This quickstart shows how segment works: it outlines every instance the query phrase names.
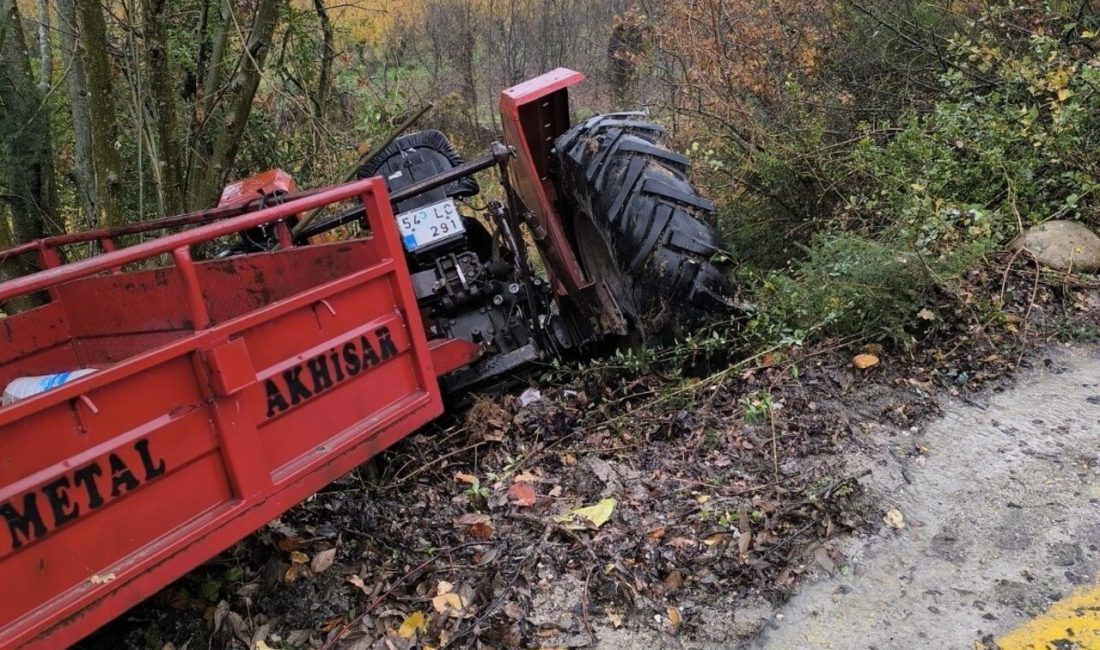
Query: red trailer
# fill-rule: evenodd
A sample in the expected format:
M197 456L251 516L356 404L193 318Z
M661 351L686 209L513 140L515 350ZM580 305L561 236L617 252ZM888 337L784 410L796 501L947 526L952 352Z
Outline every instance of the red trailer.
M47 290L48 304L0 320L0 386L14 378L72 368L98 368L96 372L0 410L0 580L7 594L0 601L0 647L64 647L103 624L441 413L443 408L432 355L417 309L388 198L380 179L368 179L75 263L60 266L0 286L0 299ZM193 263L190 250L198 244L350 198L362 201L373 236L344 242L281 249L272 253ZM165 255L174 259L171 267L121 272L122 267Z

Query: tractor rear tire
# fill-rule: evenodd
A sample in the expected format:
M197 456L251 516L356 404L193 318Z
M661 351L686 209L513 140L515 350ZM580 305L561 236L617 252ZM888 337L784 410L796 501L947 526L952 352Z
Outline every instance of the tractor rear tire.
M665 146L666 130L634 112L596 116L571 128L554 142L562 199L574 212L573 232L584 269L606 291L612 292L627 321L644 336L673 332L681 325L690 324L711 313L732 311L732 290L728 279L711 261L721 247L713 230L705 221L714 213L714 203L700 195L687 178L690 160Z

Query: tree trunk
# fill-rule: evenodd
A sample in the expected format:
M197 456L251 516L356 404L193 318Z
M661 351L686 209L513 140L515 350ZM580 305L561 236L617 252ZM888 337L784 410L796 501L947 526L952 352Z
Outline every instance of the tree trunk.
M58 27L62 60L67 73L67 82L74 137L74 174L77 186L76 193L85 219L84 223L87 228L96 227L95 176L93 162L91 117L87 93L87 83L83 62L79 52L78 29L74 0L58 0Z
M323 35L323 51L320 72L314 100L316 107L317 119L320 121L324 119L325 115L333 62L336 56L333 31L324 0L314 0L315 10L320 22Z
M157 156L153 163L157 168L152 177L157 178L162 201L161 211L170 215L185 210L184 193L184 183L176 134L176 103L168 57L168 42L165 13L169 4L167 0L142 0L142 24L144 36L146 103L152 118L152 135L155 145L150 150Z
M207 128L217 126L221 128L201 138L207 143L209 155L204 157L202 149L198 153L203 164L197 166L188 186L188 207L193 210L208 207L215 202L226 179L232 168L262 75L263 68L282 6L284 0L260 0L245 48L236 67L237 72L230 85L233 94L223 102L228 104L222 117L215 120L207 116Z
M57 197L53 174L49 121L49 111L40 109L43 99L35 84L21 18L15 0L0 0L0 167L4 172L0 199L8 206L11 216L11 229L4 224L0 236L12 243L21 243L41 237L48 232L60 232L60 224L55 220ZM36 268L29 259L0 259L0 276L11 277L32 271Z
M210 151L201 137L221 95L221 83L226 42L232 18L230 0L216 0L219 10L208 63L204 68L200 69L201 75L196 81L201 85L201 95L196 99L189 128L188 146L186 150L184 161L185 176L183 183L185 188L189 187L201 177L201 172ZM208 16L206 30L210 29Z
M0 20L5 36L0 54L0 133L3 145L3 163L7 173L5 193L12 211L12 234L15 242L25 242L42 236L46 232L61 232L61 224L55 220L57 196L53 173L49 120L49 111L40 109L43 99L35 84L21 19L15 0L0 0Z
M469 132L473 138L478 132L479 123L478 116L476 64L476 37L473 30L474 8L469 0L463 1L461 18L462 22L458 47L458 58L457 62L462 80L462 93L466 106Z
M40 69L39 80L40 92L44 95L49 92L52 83L53 71L53 59L51 37L51 20L49 4L48 0L38 0L38 20L37 33Z
M92 146L92 161L95 177L95 223L99 226L113 226L125 223L126 219L122 205L122 169L120 157L115 145L118 137L111 71L106 48L106 31L103 12L99 2L88 0L77 0L77 33L79 41L78 54L83 63L90 119Z

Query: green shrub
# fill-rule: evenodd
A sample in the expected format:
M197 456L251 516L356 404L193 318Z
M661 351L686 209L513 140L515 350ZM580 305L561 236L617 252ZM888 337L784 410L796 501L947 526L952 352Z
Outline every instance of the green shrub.
M800 151L792 160L769 162L774 171L795 165L833 175L819 186L836 189L843 198L830 218L813 223L816 232L781 272L747 273L750 299L756 309L747 329L764 345L783 339L796 341L815 336L848 336L909 346L938 323L917 316L925 308L950 305L963 273L981 264L989 253L1003 249L1022 229L1055 218L1097 222L1100 172L1100 61L1080 39L1096 41L1097 34L1076 23L1060 22L1042 15L1061 37L1039 29L1025 37L994 34L981 25L951 40L948 71L942 75L940 96L927 111L906 113L894 127L870 126L852 146L811 164ZM784 233L773 233L782 242L798 241Z
M942 295L941 289L966 268L971 267L983 252L977 247L961 249L949 256L929 258L914 250L896 247L892 243L851 234L829 234L816 237L805 258L784 272L770 274L756 282L750 296L755 310L746 327L747 332L762 343L785 339L798 344L809 338L825 336L853 337L865 340L883 341L907 347L913 343L916 334L926 332L931 322L918 316L924 309L934 306Z

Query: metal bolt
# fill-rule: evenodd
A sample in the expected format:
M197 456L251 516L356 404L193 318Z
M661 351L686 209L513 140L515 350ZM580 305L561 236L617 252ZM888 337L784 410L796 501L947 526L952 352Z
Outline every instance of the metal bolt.
M494 295L492 300L493 304L498 306L502 305L504 301L504 297L499 294Z

